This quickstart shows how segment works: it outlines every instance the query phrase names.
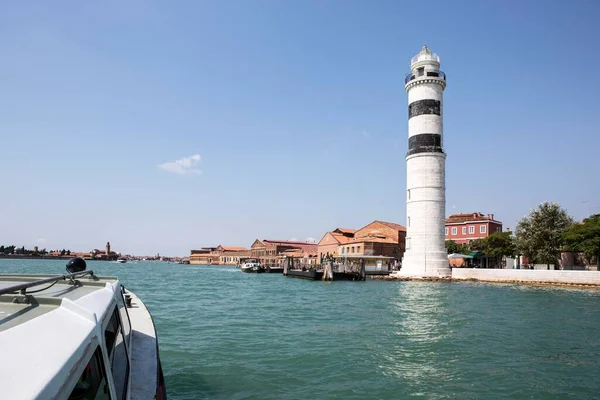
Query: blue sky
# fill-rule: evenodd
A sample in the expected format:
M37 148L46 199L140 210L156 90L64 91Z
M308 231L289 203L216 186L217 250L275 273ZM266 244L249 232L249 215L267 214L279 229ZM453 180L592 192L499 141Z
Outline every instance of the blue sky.
M124 253L186 255L191 248L221 244L249 247L255 238L318 240L328 230L338 227L358 228L376 219L405 224L405 156L407 149L407 97L402 83L411 58L426 42L439 56L449 80L444 99L444 142L447 155L447 213L479 211L493 214L509 228L543 200L557 201L578 219L600 212L598 101L600 86L598 46L600 3L593 1L495 1L188 1L132 0L96 2L3 2L0 6L0 137L3 145L0 167L4 182L1 199L0 243L80 250L102 247L108 239L116 250ZM185 165L171 163L192 156Z

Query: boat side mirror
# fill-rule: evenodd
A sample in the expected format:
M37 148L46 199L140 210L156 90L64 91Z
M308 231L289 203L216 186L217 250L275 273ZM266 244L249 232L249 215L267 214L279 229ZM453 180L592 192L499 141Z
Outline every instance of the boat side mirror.
M74 273L84 271L86 270L86 264L85 260L79 257L75 257L70 259L66 265L66 270L70 273Z

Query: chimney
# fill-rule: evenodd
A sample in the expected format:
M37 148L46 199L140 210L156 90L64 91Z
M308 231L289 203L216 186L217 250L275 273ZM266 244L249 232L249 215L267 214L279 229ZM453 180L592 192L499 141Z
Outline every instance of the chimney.
M494 214L489 214L491 220L495 219L494 218Z

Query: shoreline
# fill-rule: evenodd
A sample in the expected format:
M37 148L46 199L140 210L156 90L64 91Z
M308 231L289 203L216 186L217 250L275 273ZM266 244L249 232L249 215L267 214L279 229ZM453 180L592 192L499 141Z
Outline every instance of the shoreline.
M74 255L54 256L46 255L0 255L0 259L15 260L69 260L74 257L78 256ZM103 259L92 259L84 258L85 261L113 261L115 260Z
M59 260L68 260L74 256L69 255L61 256L39 255L15 255L9 254L11 255L0 255L0 259L38 259Z
M371 276L370 280L401 281L410 281L433 282L477 282L499 284L514 284L534 286L575 288L600 290L600 284L590 283L576 283L531 281L523 280L500 280L468 278L436 277L418 277L396 276L389 275L387 276Z

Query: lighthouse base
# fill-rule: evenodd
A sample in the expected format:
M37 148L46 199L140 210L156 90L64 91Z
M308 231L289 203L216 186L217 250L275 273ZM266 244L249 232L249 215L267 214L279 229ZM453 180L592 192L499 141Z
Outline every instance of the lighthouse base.
M432 252L417 254L410 252L405 253L400 271L395 272L393 275L417 278L422 277L451 277L451 270L449 266L448 256L446 251L441 251L439 252Z

